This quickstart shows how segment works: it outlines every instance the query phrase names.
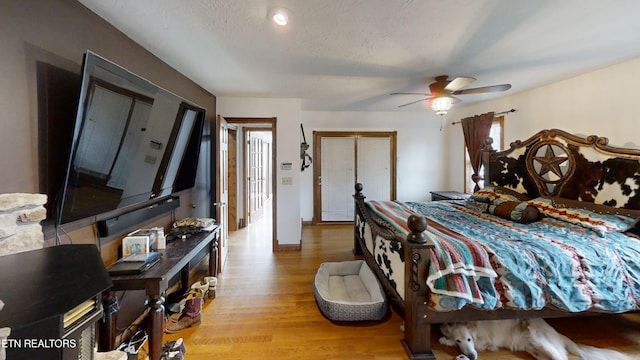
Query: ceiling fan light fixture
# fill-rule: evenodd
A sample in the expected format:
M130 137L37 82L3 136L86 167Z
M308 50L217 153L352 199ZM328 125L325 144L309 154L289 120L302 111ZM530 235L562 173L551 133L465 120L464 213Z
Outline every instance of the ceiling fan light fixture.
M431 107L434 112L438 115L442 116L447 114L447 113L451 108L454 102L454 98L447 96L441 96L432 100Z
M283 8L272 8L269 14L269 18L275 23L280 26L285 26L288 24L290 17L289 12L287 9Z

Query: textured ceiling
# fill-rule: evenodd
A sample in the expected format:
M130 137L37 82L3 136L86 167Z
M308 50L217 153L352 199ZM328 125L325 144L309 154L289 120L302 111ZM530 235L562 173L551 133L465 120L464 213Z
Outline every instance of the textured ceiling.
M428 85L437 75L470 76L479 79L468 87L510 83L514 86L506 93L459 96L466 104L486 100L550 83L640 56L640 1L632 0L365 0L78 0L83 4L162 60L217 96L235 96L301 98L303 110L421 111L421 103L401 108L396 106L421 98L409 95L390 96L390 92L428 92ZM278 28L267 19L267 13L274 6L286 7L292 14L291 23L284 28Z

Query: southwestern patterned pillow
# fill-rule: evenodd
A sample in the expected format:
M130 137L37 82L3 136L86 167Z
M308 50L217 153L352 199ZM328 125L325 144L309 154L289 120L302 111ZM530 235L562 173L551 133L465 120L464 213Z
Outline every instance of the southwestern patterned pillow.
M507 189L502 187L493 187L489 186L491 187L486 187L477 191L472 194L471 199L482 202L491 203L499 199L503 201L514 201L519 202L523 200L528 200L527 197L512 190Z
M624 231L629 228L634 219L628 217L615 215L597 213L589 210L576 208L560 207L556 207L551 199L542 197L527 201L527 203L536 207L543 214L550 217L583 226L596 232L599 236L603 237L610 232L619 232Z

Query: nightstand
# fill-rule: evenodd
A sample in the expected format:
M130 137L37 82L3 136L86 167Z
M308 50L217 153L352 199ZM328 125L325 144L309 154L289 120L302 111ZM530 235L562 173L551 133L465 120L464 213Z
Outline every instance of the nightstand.
M433 191L429 193L431 193L432 201L449 200L464 200L470 197L470 195L468 194L463 193L455 191Z

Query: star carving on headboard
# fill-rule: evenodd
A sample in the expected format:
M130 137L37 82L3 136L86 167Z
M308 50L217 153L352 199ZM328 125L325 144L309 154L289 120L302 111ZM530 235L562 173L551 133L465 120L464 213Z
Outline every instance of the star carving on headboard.
M563 177L562 171L560 167L561 164L569 159L565 156L556 156L556 155L551 145L546 145L545 155L541 157L542 156L536 156L532 159L537 162L542 166L538 172L539 176L543 176L550 172L553 173L559 177ZM541 149L541 147L538 151L538 154Z

